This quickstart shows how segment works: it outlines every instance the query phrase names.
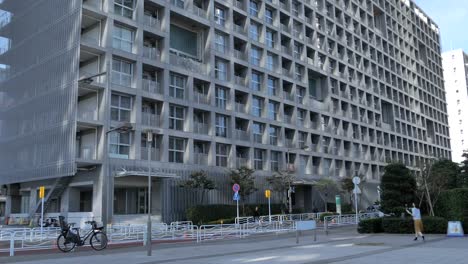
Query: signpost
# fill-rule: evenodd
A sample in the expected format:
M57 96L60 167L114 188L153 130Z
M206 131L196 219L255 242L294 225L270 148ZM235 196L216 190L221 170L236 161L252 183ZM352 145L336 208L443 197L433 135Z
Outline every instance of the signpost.
M300 243L299 242L299 232L305 230L314 230L314 241L316 241L316 228L317 228L315 220L308 220L306 221L296 221L296 244Z
M336 195L335 197L336 205L336 210L337 214L340 214L340 216L342 212L341 207L341 199L340 195Z
M269 219L270 224L271 222L271 207L270 202L271 192L268 188L266 191L265 189L265 197L268 198L268 205Z
M356 219L356 223L357 225L359 221L358 210L358 194L362 193L361 192L360 188L357 186L359 185L361 181L359 177L355 176L357 177L353 177L354 190L353 191L355 198L355 209Z
M237 219L239 219L239 204L240 196L238 192L240 191L240 185L236 183L232 186L232 190L234 191L233 201L234 200L236 201L237 209Z
M39 197L41 200L41 218L40 222L41 234L41 239L42 237L43 232L44 218L44 202L45 190L45 186L40 186L39 191Z

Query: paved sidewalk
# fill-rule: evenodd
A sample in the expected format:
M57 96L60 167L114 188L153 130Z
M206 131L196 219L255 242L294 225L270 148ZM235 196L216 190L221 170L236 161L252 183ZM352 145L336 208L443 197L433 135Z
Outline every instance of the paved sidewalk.
M187 263L213 264L226 263L333 263L357 263L361 264L372 263L384 264L389 263L448 263L455 264L468 263L468 238L447 238L443 236L428 236L425 242L420 241L414 242L411 235L365 235L357 234L353 228L341 228L332 230L328 237L322 231L318 231L317 241L313 241L313 233L307 232L300 239L300 243L296 244L295 234L272 235L242 239L207 242L199 244L194 243L154 245L153 257L147 257L143 247L112 249L100 252L79 249L75 252L67 254L63 253L46 254L31 256L8 257L0 258L0 263L46 263L50 264L75 263L110 263L115 264L140 263L174 263L178 264Z

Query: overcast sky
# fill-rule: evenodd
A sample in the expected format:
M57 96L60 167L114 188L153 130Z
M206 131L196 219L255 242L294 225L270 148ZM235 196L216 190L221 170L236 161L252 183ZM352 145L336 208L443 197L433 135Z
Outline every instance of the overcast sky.
M415 3L430 17L438 24L440 30L442 46L442 51L462 48L466 52L468 52L468 0L414 0Z

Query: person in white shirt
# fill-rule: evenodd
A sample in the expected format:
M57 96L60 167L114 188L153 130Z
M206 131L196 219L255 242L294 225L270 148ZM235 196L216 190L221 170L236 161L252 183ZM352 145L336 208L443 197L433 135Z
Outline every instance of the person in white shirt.
M414 221L415 235L414 241L418 240L418 236L419 234L422 238L424 242L425 238L422 232L423 230L423 224L422 222L420 209L417 208L414 202L412 205L411 211L408 210L408 208L406 208L406 212L412 216Z

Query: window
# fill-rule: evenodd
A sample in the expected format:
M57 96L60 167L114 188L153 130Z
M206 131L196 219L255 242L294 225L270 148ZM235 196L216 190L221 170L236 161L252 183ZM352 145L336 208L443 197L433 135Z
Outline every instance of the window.
M227 137L227 125L228 121L226 116L218 114L216 116L216 136L223 137Z
M172 24L170 26L170 48L178 51L184 55L188 57L192 57L193 58L198 59L199 51L199 42L198 33L180 27Z
M279 129L277 127L271 126L269 128L269 136L270 144L273 145L278 145L278 139Z
M109 156L113 158L118 158L129 159L129 155L131 143L130 133L124 133L113 132L109 133Z
M134 5L134 1L132 0L114 0L114 12L119 15L132 19L133 17Z
M183 138L169 137L169 144L168 148L169 154L169 162L176 163L184 163L185 144L185 140Z
M171 73L170 78L169 94L172 98L173 97L181 99L184 99L185 95L185 87L186 79L184 76Z
M268 117L273 120L277 120L278 112L278 103L270 101L268 107Z
M252 47L251 49L251 53L250 60L251 64L258 66L260 65L261 54L261 50L260 49L256 47Z
M272 48L274 48L274 42L275 44L274 37L275 39L275 34L274 32L270 30L266 30L265 40L267 47Z
M130 122L130 117L132 105L132 98L129 96L114 94L112 94L111 99L111 120L113 121L124 122Z
M251 16L258 17L259 7L257 2L255 1L250 1L249 12Z
M298 135L298 144L300 148L306 147L305 146L305 145L307 138L307 133L303 132L299 132Z
M274 69L274 65L277 63L275 63L276 59L274 54L270 53L267 53L266 68L271 71L275 70Z
M260 91L261 87L261 78L260 73L256 72L252 72L251 77L250 88L255 91Z
M302 46L298 44L294 44L294 51L293 49L294 54L294 58L299 59L300 59L302 52Z
M215 64L215 78L219 79L217 80L226 81L227 79L227 62L224 61L220 59L216 59Z
M216 146L216 166L225 167L227 167L228 163L229 150L229 146L230 145L217 143Z
M216 32L215 39L215 47L216 51L223 53L227 50L226 36L223 34Z
M277 83L276 79L272 77L268 77L267 83L268 93L270 95L277 95Z
M122 60L118 59L113 59L112 66L112 83L119 85L131 87L133 74L133 64L127 61Z
M128 52L132 52L134 34L133 30L130 29L119 25L114 25L113 34L113 48L119 49Z
M251 39L255 41L259 41L259 31L260 33L259 25L252 23L250 26L250 31L249 29L250 35L249 33L250 39Z
M270 156L271 156L270 160L271 170L274 171L279 171L279 164L280 156L280 152L275 151L271 151Z
M261 98L254 96L252 100L252 115L259 117L260 117L262 113L263 103Z
M224 88L218 87L216 87L215 95L216 99L216 106L223 109L226 109L227 99L228 95L228 91Z
M259 170L263 170L264 156L264 150L260 149L254 149L254 169Z
M297 119L298 125L304 126L305 119L306 113L304 110L298 110L297 113Z
M254 142L257 143L261 143L264 141L262 140L263 136L264 126L262 124L254 122L252 125L252 131L254 138Z
M183 131L184 127L185 114L185 110L184 107L174 105L170 105L169 118L169 128L171 129Z
M271 9L267 8L265 10L265 22L268 24L272 25L273 23L273 11Z
M225 10L219 7L220 6L215 6L214 15L215 13L215 23L219 25L223 26L225 25L226 17Z

